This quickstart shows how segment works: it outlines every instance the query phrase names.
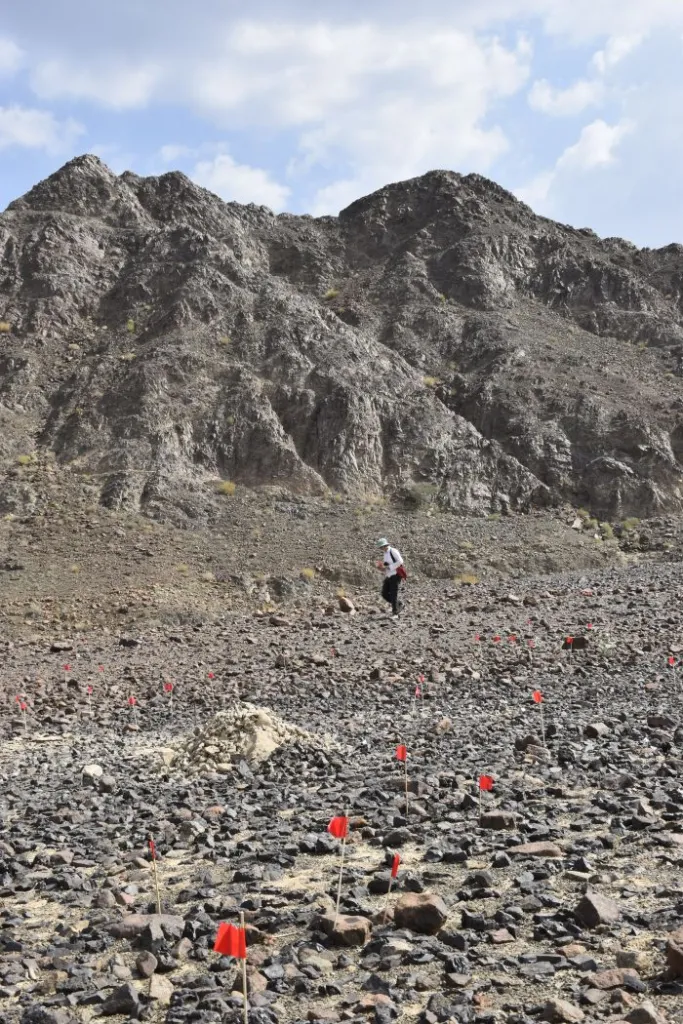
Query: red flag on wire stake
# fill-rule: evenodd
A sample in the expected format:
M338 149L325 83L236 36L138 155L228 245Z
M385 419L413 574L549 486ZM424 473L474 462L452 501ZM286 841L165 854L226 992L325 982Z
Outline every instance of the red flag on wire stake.
M494 643L498 643L501 641L501 637L499 635L495 635L492 639L493 644Z
M90 697L93 693L93 686L89 684L86 688L86 694Z
M395 756L398 761L404 763L404 779L405 801L405 807L406 819L408 815L409 803L409 795L408 772L407 764L408 756L407 746L400 744L396 748Z
M172 683L164 683L164 691L168 693L172 694L174 688Z
M133 696L129 696L128 699L128 703L131 708L135 707L137 703L136 698Z
M240 959L246 959L247 953L245 929L230 923L223 922L219 924L214 946L214 951L222 955Z
M543 696L542 691L536 689L532 694L533 701L539 705L541 721L542 743L544 747L546 746L544 717Z
M398 875L398 873L400 862L400 857L398 854L394 854L392 860L387 896L387 906L392 890L393 884Z
M328 824L327 831L333 836L338 839L345 839L348 835L349 822L347 816L338 816L331 819L330 823Z
M349 825L348 817L347 818L346 814L332 818L328 826L328 832L336 838L342 840L340 867L337 895L335 917L335 925L339 914L344 865L345 851Z
M482 793L485 791L493 791L494 781L493 776L487 775L480 775L478 780L479 796L479 817L480 823L482 816Z
M248 1024L247 960L246 930L244 917L244 913L240 913L240 927L222 922L219 926L214 945L214 950L222 955L233 957L242 961L243 1015L244 1024Z

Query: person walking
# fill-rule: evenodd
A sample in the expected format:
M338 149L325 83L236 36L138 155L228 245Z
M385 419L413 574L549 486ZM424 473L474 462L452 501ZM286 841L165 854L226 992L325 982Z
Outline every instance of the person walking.
M401 583L406 577L404 561L398 549L392 547L387 539L383 537L377 541L377 546L383 550L383 559L377 563L377 568L384 572L384 580L381 594L383 599L391 606L394 621L398 620L400 608L399 603L399 592Z

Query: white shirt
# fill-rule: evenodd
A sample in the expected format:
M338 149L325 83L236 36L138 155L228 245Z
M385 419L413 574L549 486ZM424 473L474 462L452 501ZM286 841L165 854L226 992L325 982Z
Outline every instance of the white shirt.
M384 553L383 558L384 572L384 576L388 578L394 576L398 567L404 564L401 554L396 548L389 547Z

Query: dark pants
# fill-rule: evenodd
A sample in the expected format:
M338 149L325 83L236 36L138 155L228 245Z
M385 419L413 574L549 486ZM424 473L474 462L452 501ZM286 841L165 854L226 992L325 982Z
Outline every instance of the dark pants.
M385 601L391 605L393 614L397 616L399 609L398 596L401 579L397 574L389 577L385 578L382 589L382 596Z

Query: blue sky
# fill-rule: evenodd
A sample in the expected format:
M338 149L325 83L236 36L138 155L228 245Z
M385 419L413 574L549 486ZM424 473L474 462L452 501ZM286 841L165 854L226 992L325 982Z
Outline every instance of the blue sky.
M117 172L129 168L143 175L179 169L226 199L315 214L336 213L354 199L384 185L437 167L488 175L547 216L607 235L620 235L642 246L661 246L683 238L683 0L423 0L419 5L401 0L352 0L343 5L325 0L252 0L249 6L224 0L119 0L116 5L85 0L25 0L0 14L0 209L77 153L96 152Z

